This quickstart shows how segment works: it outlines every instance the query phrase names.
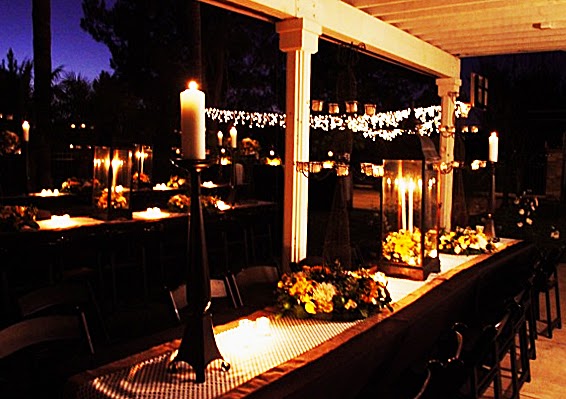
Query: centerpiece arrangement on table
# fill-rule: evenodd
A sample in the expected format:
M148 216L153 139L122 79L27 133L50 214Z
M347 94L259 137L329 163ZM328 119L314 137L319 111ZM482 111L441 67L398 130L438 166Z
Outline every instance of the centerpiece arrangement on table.
M100 146L95 148L94 155L94 164L93 181L99 181L99 185L93 185L93 203L94 207L92 216L103 220L126 219L132 219L131 200L132 172L132 148L126 147L121 148Z
M487 237L482 226L477 226L476 229L469 227L457 227L453 230L449 232L444 232L440 235L438 248L441 253L460 255L471 255L496 252L498 248L499 244L498 240L493 238Z
M289 274L284 274L277 286L277 304L281 315L290 315L300 318L306 318L311 317L323 319L354 320L367 317L380 311L384 308L390 306L391 298L387 288L387 279L383 273L366 269L361 269L353 271L345 270L336 265L332 267L326 266L304 266L302 270Z
M167 204L168 208L171 212L184 213L190 211L191 199L189 196L182 194L178 194L173 196L169 199ZM201 195L200 198L203 208L209 212L224 211L231 208L230 206L220 199L218 197L206 195Z
M14 232L26 230L38 230L39 226L36 220L37 212L37 208L30 206L7 205L5 206L0 206L0 232Z
M382 248L379 269L388 275L418 280L426 280L430 273L437 273L441 270L438 255L438 237L439 207L438 200L440 160L430 138L416 135L403 135L390 144L387 153L391 158L383 160L382 194L381 214L382 218Z

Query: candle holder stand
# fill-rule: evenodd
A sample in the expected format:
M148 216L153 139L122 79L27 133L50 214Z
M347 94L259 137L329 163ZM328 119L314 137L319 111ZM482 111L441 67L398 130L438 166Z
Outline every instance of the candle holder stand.
M188 252L187 301L189 309L189 316L183 337L176 356L171 361L168 368L169 372L176 372L178 362L184 362L192 366L196 374L196 383L205 383L205 370L209 363L217 359L223 359L217 346L214 335L211 315L209 311L211 301L210 278L202 206L200 201L201 183L201 172L213 162L206 160L198 160L182 159L174 162L179 166L188 170L191 176L191 189L190 196L191 200L188 233ZM231 366L223 360L222 368L227 371Z
M31 191L30 169L30 150L29 141L24 141L23 152L24 152L25 182L25 186L24 190L26 195L30 193Z
M489 211L486 220L485 224L484 231L487 237L492 238L496 238L495 225L494 221L493 216L495 212L496 200L495 187L496 189L496 180L495 169L496 163L492 161L489 161L489 166L491 177L490 197L489 202Z
M237 149L232 147L230 151L231 165L230 187L230 191L226 202L232 206L236 204L237 200L237 185L238 187L236 169L237 159L236 155L237 153Z

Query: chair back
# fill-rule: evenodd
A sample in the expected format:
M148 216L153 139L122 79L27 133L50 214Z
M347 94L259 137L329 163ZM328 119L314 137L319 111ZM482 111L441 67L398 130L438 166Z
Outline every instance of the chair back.
M50 315L24 320L10 326L0 331L0 359L3 359L19 351L37 344L53 341L79 340L84 338L84 332L81 327L80 317L68 315Z

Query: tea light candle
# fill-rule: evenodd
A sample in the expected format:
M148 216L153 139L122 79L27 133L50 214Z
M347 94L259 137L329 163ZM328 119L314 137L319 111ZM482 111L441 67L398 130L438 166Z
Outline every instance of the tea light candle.
M182 150L184 158L193 159L205 159L206 155L205 148L205 95L202 91L198 90L198 83L191 81L187 89L180 93L181 111Z
M493 131L495 132L491 132L489 139L489 160L492 162L498 162L498 139L497 132Z
M239 321L238 326L239 331L240 329L241 334L248 336L253 332L253 323L251 320L247 319L243 319Z
M256 332L260 335L270 335L271 331L270 326L270 322L269 318L265 317L259 317L256 321Z
M232 208L231 207L231 206L227 204L223 201L222 200L218 200L216 203L216 205L217 209L221 211L225 211Z

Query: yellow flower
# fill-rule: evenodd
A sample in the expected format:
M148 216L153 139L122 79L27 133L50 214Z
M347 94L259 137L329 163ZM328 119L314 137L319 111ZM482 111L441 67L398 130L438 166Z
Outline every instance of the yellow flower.
M348 309L353 309L357 308L357 303L351 299L349 299L345 305L344 304L345 309L350 310Z
M308 302L306 303L305 304L305 311L310 314L316 314L315 306L312 302Z

